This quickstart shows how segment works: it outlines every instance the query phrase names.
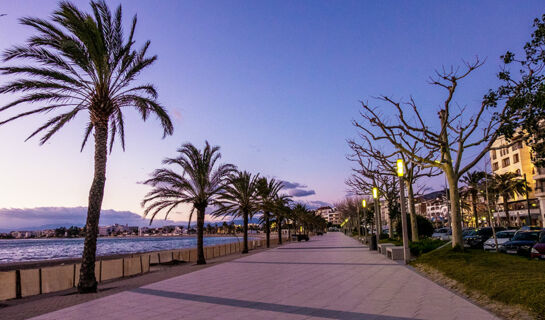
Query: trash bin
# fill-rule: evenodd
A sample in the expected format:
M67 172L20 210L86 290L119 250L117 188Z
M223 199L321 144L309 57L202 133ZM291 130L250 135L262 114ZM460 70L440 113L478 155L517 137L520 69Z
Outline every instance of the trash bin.
M368 243L369 247L369 251L370 250L376 251L377 249L377 241L376 236L372 236L368 237L370 238Z

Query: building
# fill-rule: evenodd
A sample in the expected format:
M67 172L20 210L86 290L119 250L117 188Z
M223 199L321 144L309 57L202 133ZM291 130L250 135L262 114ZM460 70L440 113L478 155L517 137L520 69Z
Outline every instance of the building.
M446 190L440 190L423 195L418 197L415 201L415 209L416 213L425 217L431 221L436 225L443 225L448 222L450 217L449 208L449 203L446 194Z
M539 170L533 165L531 149L525 143L521 141L509 146L505 138L501 135L492 145L492 149L489 153L491 162L492 172L495 174L503 174L507 172L515 173L526 179L527 183L531 190L528 194L529 201L527 201L525 195L519 196L515 196L514 199L509 199L510 216L511 224L521 226L528 215L528 202L530 203L530 213L533 224L543 224L544 219L539 207L544 208L545 203L538 204L536 197L536 193L540 193L541 202L545 202L545 192L543 192L543 187L545 183L545 172ZM500 197L497 210L494 213L494 219L506 220L503 204L505 200ZM540 180L539 186L536 183L536 179Z
M99 236L109 236L110 231L110 227L108 226L99 226Z
M545 168L536 168L533 178L536 182L535 186L534 193L539 203L538 205L540 209L541 219L541 226L545 228Z
M317 215L319 215L324 218L328 222L332 223L334 225L340 225L342 221L341 220L340 213L335 209L337 208L332 208L328 206L324 206L319 208L315 211Z

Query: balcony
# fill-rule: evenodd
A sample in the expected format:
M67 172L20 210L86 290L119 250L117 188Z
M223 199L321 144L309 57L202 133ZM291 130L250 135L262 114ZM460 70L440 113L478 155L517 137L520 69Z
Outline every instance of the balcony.
M538 180L545 179L545 168L536 168L534 177L533 175L534 180Z

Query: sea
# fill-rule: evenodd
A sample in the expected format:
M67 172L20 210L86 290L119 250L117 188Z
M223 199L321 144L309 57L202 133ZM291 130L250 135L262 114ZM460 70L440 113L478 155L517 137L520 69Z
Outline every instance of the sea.
M74 258L81 257L83 249L84 238L46 238L42 239L0 239L0 264L6 263ZM98 238L97 243L97 255L101 256L121 254L128 254L142 252L190 248L197 246L197 237L117 237L115 238ZM207 246L242 241L242 237L230 236L221 237L204 237L204 245Z

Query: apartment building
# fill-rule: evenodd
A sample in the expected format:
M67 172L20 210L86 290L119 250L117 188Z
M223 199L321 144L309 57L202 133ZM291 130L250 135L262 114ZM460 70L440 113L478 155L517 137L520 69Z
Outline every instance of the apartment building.
M543 214L540 210L545 204L545 192L543 191L545 186L545 170L539 170L533 164L531 150L524 142L518 142L510 146L506 139L502 136L495 141L492 146L493 150L489 151L492 170L493 174L502 174L508 172L516 173L526 180L531 190L528 195L532 224L543 224L544 219ZM509 203L511 223L515 225L522 225L528 214L528 204L525 195L517 195L512 199L508 199ZM505 220L506 216L503 207L504 200L500 196L499 205L494 215L495 219ZM539 193L541 199L540 204L536 197ZM540 183L535 183L537 178Z
M339 225L341 223L341 219L340 214L336 209L337 208L332 208L328 206L324 206L317 209L316 210L316 214L320 215L322 217L328 221L326 222L330 222L335 225Z

